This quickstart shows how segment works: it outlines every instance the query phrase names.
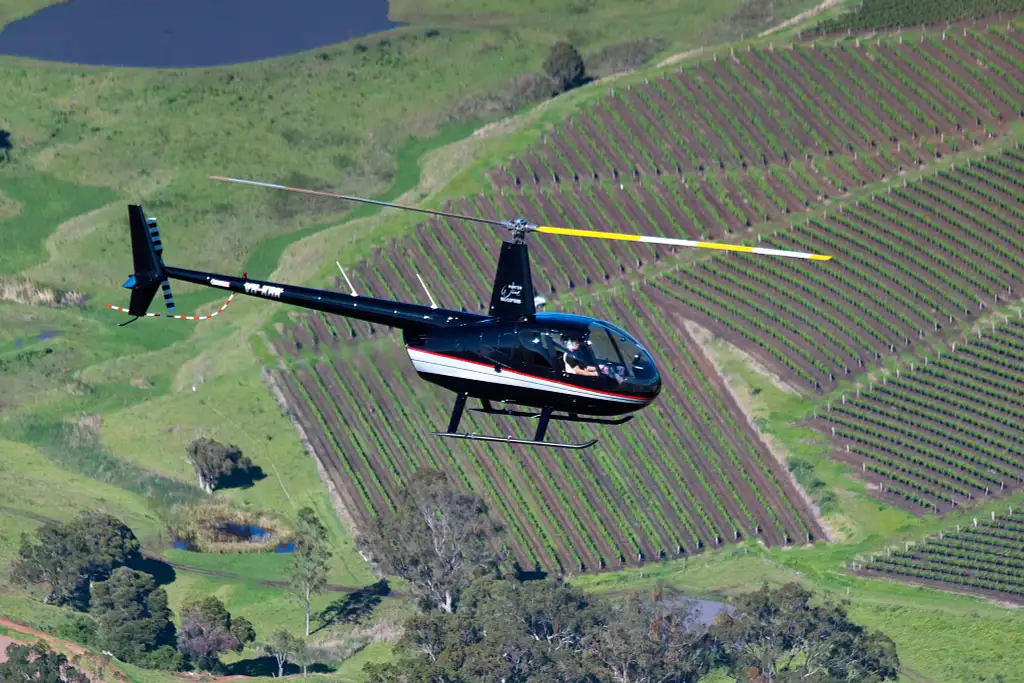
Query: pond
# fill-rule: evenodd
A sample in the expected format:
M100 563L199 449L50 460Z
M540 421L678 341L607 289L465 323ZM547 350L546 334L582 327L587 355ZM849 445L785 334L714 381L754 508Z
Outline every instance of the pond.
M218 527L219 531L235 537L240 541L259 543L271 540L273 534L270 530L254 525L227 523ZM182 550L193 552L199 552L199 547L187 539L175 538L173 542L173 547ZM294 553L294 545L290 543L278 543L272 550L276 553Z
M388 0L215 0L70 0L65 4L54 5L0 30L0 54L87 65L168 68L217 66L271 58L317 48L396 27L388 18Z
M729 606L722 602L693 598L683 595L676 595L665 599L666 606L682 609L687 609L694 624L710 626L721 612L730 610Z

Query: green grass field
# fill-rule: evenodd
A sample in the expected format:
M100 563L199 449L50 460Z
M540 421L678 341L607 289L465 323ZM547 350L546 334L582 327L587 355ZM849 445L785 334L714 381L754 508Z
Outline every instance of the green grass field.
M511 4L460 0L394 1L391 16L412 25L381 35L293 57L228 68L173 71L86 69L0 58L0 129L11 132L11 163L0 167L0 277L26 278L39 287L75 289L91 296L84 308L54 309L0 301L0 545L0 584L23 531L32 531L41 516L67 520L80 510L99 506L121 517L151 543L161 543L168 504L198 494L184 456L185 444L200 435L238 444L268 476L250 489L219 492L214 497L244 508L285 515L308 503L329 521L337 559L330 582L357 587L374 581L333 510L316 468L260 377L260 360L267 357L254 335L286 315L265 302L238 299L214 325L159 319L116 329L123 317L102 307L128 300L121 286L131 268L124 219L125 204L138 201L159 218L168 263L321 285L337 260L351 264L382 240L414 224L394 214L213 183L206 175L225 174L430 204L480 189L483 169L536 141L545 128L604 91L594 84L471 137L473 131L510 113L515 76L538 69L550 41L567 36L601 69L610 70L621 46L649 37L658 57L750 34L815 5L801 0L775 1L774 16L740 11L744 2L646 1ZM939 527L878 503L828 455L821 436L790 424L811 405L775 388L728 349L716 348L717 358L740 392L751 386L761 391L749 396L762 429L789 453L813 464L813 474L837 497L826 517L842 543L771 552L747 545L647 569L580 579L580 584L603 592L648 587L659 579L692 595L715 596L756 587L761 580L795 580L851 598L853 617L894 637L912 682L1021 681L1024 613L972 598L848 576L843 562ZM281 626L300 632L302 612L281 590L258 583L286 576L287 555L205 555L165 549L166 559L199 569L230 572L236 579L180 570L168 590L175 610L189 596L215 594L233 611L252 620L261 636ZM66 627L67 613L0 590L0 613L57 633ZM102 416L98 441L85 450L68 449L57 426L84 414ZM221 302L216 293L177 285L178 312L207 311ZM362 662L389 656L389 645L378 643L350 660L331 680L359 681ZM0 0L0 27L47 4L41 0ZM374 618L399 621L405 605L387 599ZM135 681L171 680L165 676L127 667ZM338 595L318 596L320 608ZM325 634L343 638L344 627Z
M200 435L238 444L268 476L248 490L218 492L214 497L241 507L286 516L311 503L330 523L337 560L330 582L358 587L374 580L336 516L313 463L262 381L258 359L265 356L252 334L281 318L282 312L255 301L237 300L215 326L164 319L117 329L123 318L103 305L127 301L121 285L131 268L124 221L125 204L138 201L159 218L168 263L317 283L323 268L354 260L380 237L388 214L338 203L312 203L278 194L216 184L205 176L223 174L337 189L387 199L426 201L486 152L495 138L469 138L475 129L531 102L516 90L515 77L538 70L550 43L563 37L574 40L598 75L617 66L624 48L644 37L647 53L672 53L772 24L775 15L739 15L740 0L716 3L540 3L513 11L456 2L394 3L391 15L409 27L310 53L229 68L174 71L81 68L0 57L0 128L10 134L10 162L0 167L0 276L41 289L75 290L89 297L84 306L58 309L0 300L0 468L12 494L3 498L0 564L5 575L22 531L31 531L42 518L70 519L77 510L100 507L122 517L149 545L164 548L168 505L201 498L184 458L184 445ZM278 626L299 630L302 613L281 590L262 586L259 580L280 580L286 572L286 556L209 556L167 549L166 558L201 569L230 572L239 580L180 570L168 589L175 608L191 595L216 594L264 634ZM58 631L65 614L16 594L0 594L3 614ZM175 290L179 311L210 310L218 294L178 285ZM51 3L1 0L0 27ZM63 430L87 415L99 438L71 449ZM804 0L774 3L781 19L813 4ZM387 655L382 644L354 659Z

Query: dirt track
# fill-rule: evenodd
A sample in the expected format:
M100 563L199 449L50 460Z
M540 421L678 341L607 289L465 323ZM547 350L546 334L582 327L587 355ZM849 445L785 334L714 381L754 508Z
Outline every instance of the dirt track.
M5 651L7 646L12 642L33 642L40 639L57 646L74 654L87 654L86 650L78 645L56 638L22 623L11 620L5 617L0 617L0 626L26 636L16 641L8 636L0 636L0 661L6 661Z

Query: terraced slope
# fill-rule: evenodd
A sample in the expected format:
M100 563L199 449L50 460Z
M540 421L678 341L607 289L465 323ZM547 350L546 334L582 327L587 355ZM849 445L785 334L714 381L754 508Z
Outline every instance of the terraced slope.
M833 402L817 421L820 428L831 434L840 458L858 468L869 481L878 486L881 495L916 512L931 511L946 512L988 496L997 495L1024 487L1024 318L1010 317L980 327L962 343L952 343L937 357L933 352L925 363L922 358L897 376L891 375L842 402Z
M968 524L943 532L920 543L873 557L860 570L861 574L897 578L936 587L980 593L987 596L1024 604L1024 520L1020 511L1011 509L1001 515L993 513L990 517L976 517Z

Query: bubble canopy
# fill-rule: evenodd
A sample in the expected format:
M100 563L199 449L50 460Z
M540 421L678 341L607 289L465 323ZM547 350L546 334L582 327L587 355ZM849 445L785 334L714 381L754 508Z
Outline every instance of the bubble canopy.
M596 386L605 386L611 390L655 392L660 388L660 376L651 355L634 337L620 327L608 322L580 316L563 315L558 316L560 322L575 322L571 329L563 329L551 335L552 346L560 367L573 374L581 375L581 379L591 375ZM546 316L542 314L537 316L539 322L545 321Z

